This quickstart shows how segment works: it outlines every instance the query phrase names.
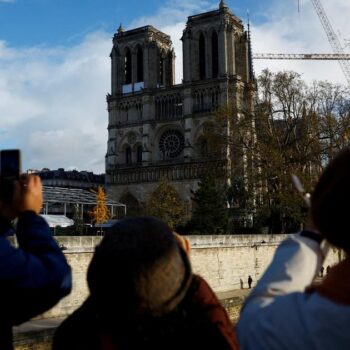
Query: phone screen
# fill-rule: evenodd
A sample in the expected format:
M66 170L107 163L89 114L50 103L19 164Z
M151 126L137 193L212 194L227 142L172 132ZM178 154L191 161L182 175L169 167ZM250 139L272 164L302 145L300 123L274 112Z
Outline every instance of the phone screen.
M18 180L20 176L21 171L20 160L20 151L18 150L4 150L0 152L0 174L2 179L11 180Z

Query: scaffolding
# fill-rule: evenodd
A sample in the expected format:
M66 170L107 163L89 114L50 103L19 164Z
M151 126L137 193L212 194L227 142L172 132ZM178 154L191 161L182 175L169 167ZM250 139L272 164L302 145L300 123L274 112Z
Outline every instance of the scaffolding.
M61 214L65 216L68 212L72 213L72 207L78 205L82 220L84 217L84 209L86 212L86 208L91 208L96 205L96 193L88 190L80 189L66 188L43 186L43 195L44 199L43 204L43 215L56 214ZM126 205L109 199L107 195L106 204L109 209L110 209L111 217L123 215L124 217L126 214ZM122 213L117 209L121 207Z

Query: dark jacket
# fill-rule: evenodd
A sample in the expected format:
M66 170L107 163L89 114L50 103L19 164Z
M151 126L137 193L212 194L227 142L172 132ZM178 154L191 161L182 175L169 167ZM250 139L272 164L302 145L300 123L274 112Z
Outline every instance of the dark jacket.
M64 256L51 234L50 230L45 220L33 212L28 211L19 215L16 234L18 243L18 248L12 246L1 231L0 240L0 350L12 349L12 326L22 323L54 306L59 300L71 291L71 272ZM6 227L1 225L3 229Z
M109 331L103 326L91 296L87 299L83 305L62 323L54 337L53 350L127 350L146 349L159 350L163 349L172 350L178 349L187 350L199 349L204 350L237 350L238 346L234 329L226 312L207 283L200 277L195 275L193 279L189 290L185 298L173 313L162 317L128 322L127 317L117 313L113 320L108 322Z

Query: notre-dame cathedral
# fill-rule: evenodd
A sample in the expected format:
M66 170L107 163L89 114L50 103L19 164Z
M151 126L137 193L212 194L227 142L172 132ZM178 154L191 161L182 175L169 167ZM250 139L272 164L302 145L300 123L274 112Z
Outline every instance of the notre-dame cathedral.
M155 189L160 179L165 176L178 191L184 201L191 207L191 190L197 190L199 178L203 171L218 166L218 156L211 153L204 132L213 122L215 112L220 107L233 104L238 118L241 103L247 108L252 108L254 93L254 81L249 40L249 34L245 31L242 21L234 15L222 0L217 10L195 15L189 17L181 39L183 43L183 80L181 84L175 84L175 56L170 37L150 25L126 31L120 26L113 39L113 46L111 54L111 93L107 97L109 117L108 130L108 144L106 158L106 183L110 197L125 203L132 212L146 202L148 194ZM222 154L222 162L226 161L227 155Z

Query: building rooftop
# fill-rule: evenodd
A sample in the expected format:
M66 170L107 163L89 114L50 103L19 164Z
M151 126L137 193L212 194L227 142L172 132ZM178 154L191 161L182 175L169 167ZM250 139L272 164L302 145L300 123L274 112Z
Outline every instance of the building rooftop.
M99 184L104 185L105 181L105 175L101 174L97 175L92 172L84 171L70 170L72 171L66 171L62 168L55 170L43 170L36 173L43 180L58 179L76 181L89 183L94 184Z
M162 32L154 27L150 25L146 25L146 26L124 31L125 30L118 30L118 31L114 36L118 38L118 40L122 38L126 38L131 36L135 36L137 35L151 33L157 36L162 39L166 42L170 44L171 44L171 40L170 36Z

